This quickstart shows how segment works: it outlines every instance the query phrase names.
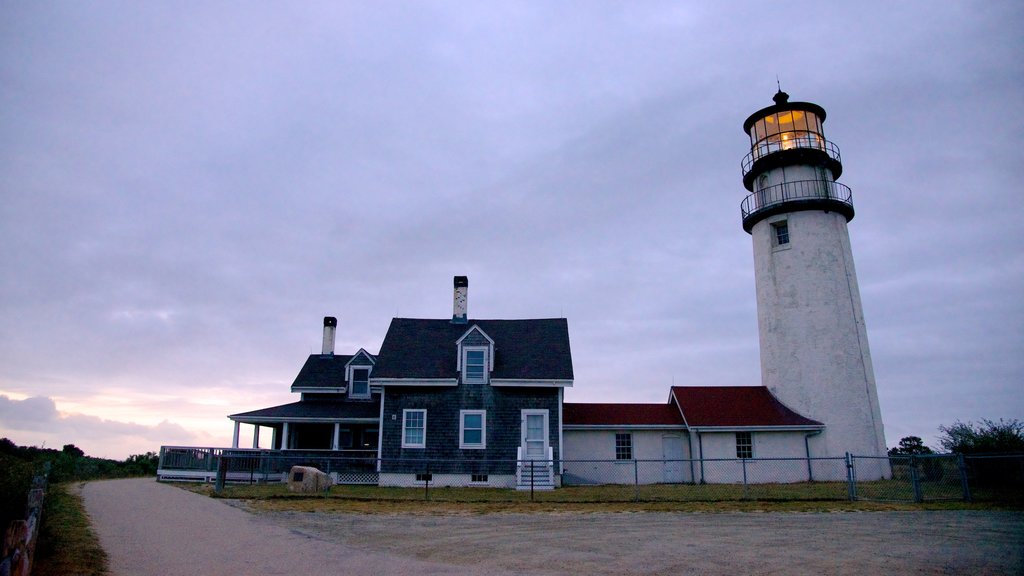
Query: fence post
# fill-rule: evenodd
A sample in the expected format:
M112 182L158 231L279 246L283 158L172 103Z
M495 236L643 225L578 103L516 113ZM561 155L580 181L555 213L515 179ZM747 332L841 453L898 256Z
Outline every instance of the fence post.
M965 502L972 502L972 497L970 491L966 465L964 455L960 452L958 455L958 465L960 473L963 497Z
M219 494L223 491L228 465L228 456L222 453L218 460L217 472L215 486L215 492Z
M749 493L748 493L747 470L746 464L747 458L741 458L742 467L743 475L743 498L748 500Z
M534 501L534 487L535 465L535 461L530 459L530 498L531 502Z
M854 467L853 456L848 451L846 454L847 480L848 488L848 499L853 502L857 499Z
M639 502L640 498L640 493L638 477L638 462L634 457L633 461L634 465L634 480L635 490L634 501Z
M432 478L430 471L430 465L429 460L426 465L426 470L424 475L425 495L425 500L429 500L429 488L430 482Z
M920 483L918 468L917 457L914 455L910 455L910 469L912 486L914 501L915 503L919 503L923 502L923 496Z

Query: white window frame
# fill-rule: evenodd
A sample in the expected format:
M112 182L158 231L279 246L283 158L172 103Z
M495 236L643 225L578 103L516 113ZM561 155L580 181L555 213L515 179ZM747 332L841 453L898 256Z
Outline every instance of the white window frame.
M366 399L371 397L370 386L369 382L371 370L371 366L352 366L350 369L349 392L349 396L352 398L361 399ZM361 394L356 393L355 388L355 375L358 370L366 370L366 392Z
M633 434L630 432L617 432L614 437L615 441L615 457L617 461L630 461L634 459L634 453ZM624 458L620 457L620 447L628 450L628 458ZM628 445L620 445L619 441L620 437L624 437L628 438Z
M462 349L462 381L466 384L487 384L489 377L489 346L464 346ZM470 378L468 374L468 357L470 351L475 352L479 352L483 353L482 378Z
M459 423L459 449L486 449L487 429L486 422L487 410L460 410ZM465 442L465 434L466 428L465 423L467 415L481 415L481 442L472 444Z
M736 432L735 440L736 452L736 458L743 459L752 459L754 456L754 441L753 432ZM741 435L746 435L746 438L749 438L749 443L745 442L741 443ZM741 456L741 449L745 449L745 451L749 452L749 456Z
M773 251L786 250L792 248L792 232L787 218L783 218L768 222L770 223L771 244ZM785 230L786 243L779 243L779 237L783 227Z
M402 425L401 448L425 448L426 443L427 421L427 409L403 409L402 418ZM415 412L422 413L423 428L422 441L421 443L411 443L407 442L407 414Z

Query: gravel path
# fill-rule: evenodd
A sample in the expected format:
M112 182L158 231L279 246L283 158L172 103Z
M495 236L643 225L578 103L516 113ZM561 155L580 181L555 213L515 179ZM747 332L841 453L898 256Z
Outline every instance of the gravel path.
M315 568L317 574L611 574L1024 574L1024 512L725 513L721 514L663 513L433 515L381 515L289 513L254 513L147 479L88 483L83 490L84 499L116 576L142 574L303 574Z
M86 483L82 489L84 502L102 546L109 554L111 573L115 576L157 575L166 576L273 575L292 576L341 574L352 575L413 574L422 575L470 575L503 574L500 570L445 565L385 552L367 552L280 525L261 515L254 515L220 501L146 479L127 479Z

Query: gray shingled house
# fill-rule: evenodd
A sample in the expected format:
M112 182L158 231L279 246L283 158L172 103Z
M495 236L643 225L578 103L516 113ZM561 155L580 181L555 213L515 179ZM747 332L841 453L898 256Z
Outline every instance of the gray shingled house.
M555 463L561 458L563 389L573 384L573 370L566 319L487 320L467 318L467 277L455 277L453 319L393 319L377 356L361 350L351 356L334 354L335 318L324 318L324 351L309 357L293 383L291 391L302 394L298 402L228 416L235 422L235 447L240 423L255 425L254 448L258 442L258 428L267 427L273 431L272 450L339 450L343 455L375 460L380 485L413 486L428 478L439 484L554 487L561 481Z

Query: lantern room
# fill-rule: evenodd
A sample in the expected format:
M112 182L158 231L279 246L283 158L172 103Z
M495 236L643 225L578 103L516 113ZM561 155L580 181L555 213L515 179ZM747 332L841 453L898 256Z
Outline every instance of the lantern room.
M791 164L816 165L831 169L833 180L838 178L843 170L838 147L824 138L823 125L826 115L825 110L816 104L805 102L789 102L786 92L779 91L773 98L775 105L762 109L748 117L744 124L744 130L750 138L751 151L742 162L744 184L747 189L753 191L753 183L758 174L774 168Z

